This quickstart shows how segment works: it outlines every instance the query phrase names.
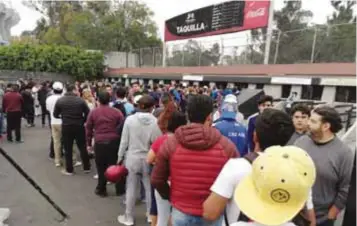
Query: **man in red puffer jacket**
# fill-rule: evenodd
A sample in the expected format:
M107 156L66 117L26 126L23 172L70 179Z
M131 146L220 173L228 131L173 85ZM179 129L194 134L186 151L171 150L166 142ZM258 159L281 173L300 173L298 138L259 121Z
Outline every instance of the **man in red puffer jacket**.
M201 217L203 212L202 205L210 193L210 188L226 162L231 158L237 157L238 153L234 144L228 139L220 134L218 130L212 127L213 100L208 96L204 95L196 95L189 99L187 108L190 124L181 127L176 130L174 135L170 136L160 149L156 159L156 164L153 171L151 179L152 185L160 194L165 199L169 199L173 207L172 214L172 221L173 225L188 225L217 226L223 224L221 219L214 222L208 222ZM171 184L167 184L169 179Z

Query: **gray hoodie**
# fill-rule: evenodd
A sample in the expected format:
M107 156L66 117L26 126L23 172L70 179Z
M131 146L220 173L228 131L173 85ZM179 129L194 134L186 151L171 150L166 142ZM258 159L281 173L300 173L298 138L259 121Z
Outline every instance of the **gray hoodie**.
M125 121L122 133L120 145L118 155L118 159L121 160L125 156L125 160L132 158L146 159L147 154L150 149L151 144L155 141L155 139L161 135L161 131L157 124L157 119L150 113L138 112L133 115L130 115Z

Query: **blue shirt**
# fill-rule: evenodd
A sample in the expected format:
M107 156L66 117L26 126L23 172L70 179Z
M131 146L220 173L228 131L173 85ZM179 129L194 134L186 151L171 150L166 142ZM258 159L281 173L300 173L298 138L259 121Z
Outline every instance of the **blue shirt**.
M244 125L236 121L234 112L223 112L221 118L218 119L214 125L214 127L218 129L221 133L224 136L231 140L236 146L240 154L240 156L245 156L248 152L246 139L247 131Z
M247 137L247 141L248 151L254 151L255 146L253 138L254 133L255 129L255 125L256 119L259 114L260 113L256 113L248 117L248 126Z

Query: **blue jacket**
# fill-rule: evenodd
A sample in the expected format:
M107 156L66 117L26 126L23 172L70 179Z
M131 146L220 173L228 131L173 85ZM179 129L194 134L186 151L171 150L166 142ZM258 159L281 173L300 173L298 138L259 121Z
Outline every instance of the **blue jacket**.
M259 114L260 113L256 113L247 118L248 122L248 126L247 137L247 142L248 150L249 152L254 151L254 147L255 147L253 139L253 137L255 129L255 125L256 119Z
M213 126L218 129L221 133L223 135L231 140L236 146L240 154L240 156L243 156L248 153L246 138L247 131L245 127L240 123L236 121L235 117L235 113L231 112L223 112L221 118L215 121L217 122L213 125Z

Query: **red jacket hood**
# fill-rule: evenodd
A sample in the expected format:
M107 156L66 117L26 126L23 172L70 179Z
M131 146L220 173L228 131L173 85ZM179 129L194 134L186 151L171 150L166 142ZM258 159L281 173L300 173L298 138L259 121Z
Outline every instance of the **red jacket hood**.
M221 135L219 131L213 127L207 126L202 125L204 124L199 124L193 123L191 124L179 127L175 132L175 136L178 142L183 146L188 149L199 150L206 150L218 143L221 137Z

